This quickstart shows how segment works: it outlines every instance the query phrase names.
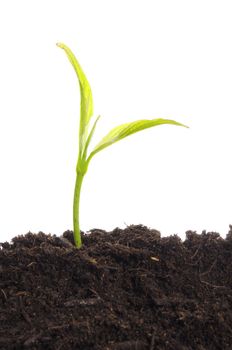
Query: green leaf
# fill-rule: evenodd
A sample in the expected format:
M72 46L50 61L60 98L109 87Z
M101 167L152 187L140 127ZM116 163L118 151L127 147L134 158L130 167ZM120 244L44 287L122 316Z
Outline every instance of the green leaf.
M83 156L84 159L86 159L88 147L91 140L92 140L93 134L94 134L97 123L100 118L100 114L96 119L89 134L86 142L85 145Z
M97 153L107 147L128 136L145 129L156 126L164 124L168 124L180 126L189 128L185 125L180 123L173 120L165 119L153 119L151 120L139 120L121 125L114 128L99 142L91 153L87 161L89 162L92 157Z
M87 138L89 122L93 114L93 100L92 95L91 88L87 79L78 61L73 53L65 44L61 43L57 43L57 46L63 49L67 55L75 71L79 81L81 98L80 111L80 116L79 139L79 153L82 154L85 144Z

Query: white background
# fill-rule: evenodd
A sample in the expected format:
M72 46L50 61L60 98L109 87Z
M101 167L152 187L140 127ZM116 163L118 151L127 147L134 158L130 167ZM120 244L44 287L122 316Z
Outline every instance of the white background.
M17 1L7 0L0 3L0 188L0 241L9 240L16 235L41 231L58 235L68 229L72 229L72 206L77 153L79 116L79 89L75 74L63 50L55 46L57 41L64 42L74 51L86 74L92 88L95 106L95 115L101 114L95 141L116 125L142 118L170 118L189 125L190 129L165 125L147 130L122 141L103 151L93 158L83 185L81 200L81 229L87 231L93 228L112 229L132 224L143 224L161 231L162 236L176 233L184 239L186 229L216 231L225 236L232 221L231 207L232 189L231 149L232 87L232 19L231 1L147 0L135 1L125 0L41 1L23 0Z

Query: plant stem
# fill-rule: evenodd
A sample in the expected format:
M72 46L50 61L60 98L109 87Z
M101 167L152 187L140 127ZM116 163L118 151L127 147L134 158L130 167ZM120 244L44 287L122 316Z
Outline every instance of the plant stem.
M73 217L74 237L74 241L77 248L80 248L82 245L80 230L79 219L79 210L80 198L80 194L82 183L84 176L83 174L77 171L76 181L75 186L74 196L73 207Z

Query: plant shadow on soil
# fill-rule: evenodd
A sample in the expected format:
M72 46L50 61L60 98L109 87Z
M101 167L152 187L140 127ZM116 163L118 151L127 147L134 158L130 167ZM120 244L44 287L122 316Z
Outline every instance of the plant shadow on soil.
M198 234L192 231L186 231L186 238L183 242L177 235L161 238L159 232L140 225L136 226L132 225L123 230L118 228L110 232L95 229L89 234L82 234L83 246L79 251L73 246L72 231L66 231L62 237L47 235L41 232L37 234L30 233L14 238L11 243L1 243L0 256L0 349L41 349L122 350L177 350L232 349L232 225L225 239L221 238L219 234L214 232Z

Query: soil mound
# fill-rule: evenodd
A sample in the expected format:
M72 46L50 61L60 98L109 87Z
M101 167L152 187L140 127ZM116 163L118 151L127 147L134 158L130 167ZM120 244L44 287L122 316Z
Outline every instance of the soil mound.
M67 231L60 237L38 233L15 237L11 243L0 243L0 349L41 349L64 350L69 349L92 350L206 350L221 350L232 349L232 225L225 240L219 234L214 232L198 234L192 231L186 232L186 238L183 242L177 235L162 238L158 231L139 225L107 232L100 230L92 230L89 235L83 234L83 247L78 251L73 245L72 231Z

